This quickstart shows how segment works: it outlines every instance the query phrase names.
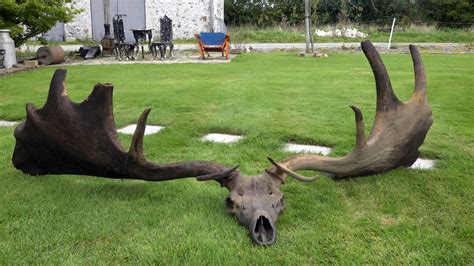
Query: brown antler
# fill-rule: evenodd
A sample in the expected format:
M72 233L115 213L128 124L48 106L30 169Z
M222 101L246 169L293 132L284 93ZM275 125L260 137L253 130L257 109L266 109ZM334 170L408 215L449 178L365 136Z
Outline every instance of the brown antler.
M141 115L128 152L124 151L117 137L112 107L113 86L109 84L97 84L88 98L80 104L74 103L68 98L65 84L66 70L57 70L51 82L48 98L43 108L37 109L31 104L26 105L27 119L17 127L14 134L17 141L12 159L15 167L28 174L36 175L51 174L72 174L97 176L111 178L138 179L150 181L161 181L186 177L192 177L199 176L203 179L215 179L219 181L232 174L236 168L228 169L224 166L216 163L205 161L189 161L166 164L154 164L146 161L143 152L143 138L147 119L150 109L146 109Z
M303 181L312 181L317 177L305 177L294 172L300 170L311 170L323 172L340 178L382 173L401 166L411 166L419 156L419 150L433 121L431 109L428 104L426 94L426 80L424 69L418 49L410 44L410 50L414 66L415 80L415 88L411 99L405 103L400 102L394 93L385 67L377 51L370 41L364 41L360 45L370 64L374 74L377 94L376 113L375 119L369 139L365 138L363 118L359 108L351 106L355 114L356 126L356 145L352 152L343 157L336 158L314 155L297 155L286 159L278 163L269 158L275 168L268 170L280 176L286 174Z

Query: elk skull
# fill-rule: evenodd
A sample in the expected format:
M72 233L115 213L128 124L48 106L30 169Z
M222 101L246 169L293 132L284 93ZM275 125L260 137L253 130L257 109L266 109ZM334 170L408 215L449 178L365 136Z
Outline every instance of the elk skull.
M285 206L283 193L279 190L283 181L270 173L266 173L255 176L246 176L235 173L220 181L222 185L228 188L229 194L226 199L225 206L228 212L234 214L242 225L248 228L253 241L258 244L263 245L268 245L274 243L276 239L276 223L279 215L283 210ZM201 181L208 179L199 177L197 179Z

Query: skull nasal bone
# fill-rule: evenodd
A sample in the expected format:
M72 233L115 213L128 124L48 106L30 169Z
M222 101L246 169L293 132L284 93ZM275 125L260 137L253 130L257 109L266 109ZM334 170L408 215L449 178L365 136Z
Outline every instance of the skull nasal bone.
M251 230L252 238L254 242L260 245L269 245L274 243L276 239L276 231L271 220L263 215L261 215L256 218L252 224Z

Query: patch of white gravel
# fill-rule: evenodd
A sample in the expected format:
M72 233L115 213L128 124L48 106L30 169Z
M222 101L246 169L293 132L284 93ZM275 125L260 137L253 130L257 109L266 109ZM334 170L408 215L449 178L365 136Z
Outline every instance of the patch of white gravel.
M228 144L236 142L243 138L243 136L235 135L224 134L216 133L211 133L206 135L201 138L202 141L206 141L219 143L223 143Z
M166 127L159 126L147 125L145 129L145 131L144 135L149 135L158 133L161 130L165 128ZM117 130L117 132L130 135L133 135L136 129L137 125L136 124L132 124Z
M15 121L10 121L0 120L0 127L12 127L17 125L21 122Z
M436 162L435 160L426 159L420 158L419 157L411 167L410 165L410 168L415 169L430 170L434 169Z
M331 151L331 148L323 146L313 145L306 145L289 143L285 145L284 150L289 152L302 153L312 153L324 155L328 155Z

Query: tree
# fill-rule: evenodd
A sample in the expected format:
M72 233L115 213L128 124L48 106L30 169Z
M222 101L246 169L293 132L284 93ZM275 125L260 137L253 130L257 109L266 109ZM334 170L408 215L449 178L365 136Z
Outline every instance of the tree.
M28 39L48 31L50 29L58 22L69 22L73 19L75 15L81 12L81 10L75 8L72 4L72 0L0 0L0 28L6 28L11 30L11 36L17 47L24 43Z
M420 1L419 5L424 11L425 18L428 20L432 20L437 21L440 26L457 27L467 27L471 26L474 19L474 2L471 0L426 0L424 1Z

